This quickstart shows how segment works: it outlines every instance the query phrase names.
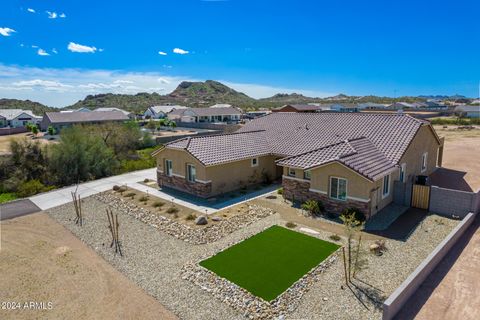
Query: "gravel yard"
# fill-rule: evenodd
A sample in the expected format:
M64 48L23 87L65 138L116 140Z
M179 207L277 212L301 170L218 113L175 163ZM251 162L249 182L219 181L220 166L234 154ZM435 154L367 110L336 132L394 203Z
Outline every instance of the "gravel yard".
M115 256L109 245L111 241L105 209L108 205L92 197L83 200L83 208L85 223L82 228L73 224L74 215L73 204L67 204L47 211L53 218L68 228L114 266L182 319L245 319L243 315L190 281L182 279L182 267L193 262L197 262L222 250L275 224L284 225L286 221L281 219L279 214L274 214L252 223L225 236L216 242L198 245L191 244L169 235L117 209L112 210L118 212L120 224L119 231L124 257ZM381 258L367 252L368 268L357 273L357 279L353 281L361 290L369 292L379 302L384 300L418 265L451 230L459 222L430 214L412 234L406 242L387 240L387 250ZM352 285L353 292L346 287L341 288L344 280L342 259L336 259L328 269L317 277L318 281L312 284L309 291L305 293L298 306L287 318L318 319L381 319L381 313L374 303ZM331 233L319 230L318 238L329 241L328 237ZM366 249L374 240L368 240L363 245ZM354 292L362 299L365 306L355 298Z

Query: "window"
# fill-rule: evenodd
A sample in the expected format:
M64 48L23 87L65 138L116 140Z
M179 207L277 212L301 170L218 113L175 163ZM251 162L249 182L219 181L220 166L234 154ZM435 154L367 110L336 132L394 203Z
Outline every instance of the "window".
M172 160L165 160L165 174L168 176L172 176Z
M400 171L399 180L404 183L405 181L406 167L406 163L402 163L400 167Z
M304 179L307 180L311 180L311 171L309 170L305 170L304 173Z
M422 156L421 172L423 173L424 172L427 170L427 159L428 153L424 153Z
M187 164L187 180L190 182L195 182L196 180L196 170L195 166L191 165L192 164Z
M383 185L382 194L383 198L387 197L389 195L390 191L390 175L385 175L383 179Z
M296 172L294 168L288 168L288 175L292 177L295 177L296 176Z
M258 166L258 158L252 158L251 161L251 166L254 167Z
M334 199L341 200L345 201L347 196L347 180L342 178L332 177L330 179L330 197Z

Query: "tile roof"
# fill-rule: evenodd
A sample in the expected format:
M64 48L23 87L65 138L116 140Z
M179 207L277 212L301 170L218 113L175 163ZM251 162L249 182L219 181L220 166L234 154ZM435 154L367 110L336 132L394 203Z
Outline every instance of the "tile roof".
M8 120L12 120L14 119L23 113L24 113L34 118L42 118L39 116L37 116L33 114L31 110L15 109L0 109L0 115Z
M392 169L398 162L421 126L429 123L404 114L352 113L273 113L266 116L252 120L235 133L231 134L185 138L166 144L165 148L185 149L205 165L210 165L270 154L287 158L280 160L279 164L310 168L331 161L338 161L342 163L370 179L374 179L380 174Z
M127 116L131 114L131 112L118 108L114 107L101 107L94 110L92 111L99 112L114 111L118 111L123 113L123 114L127 115Z
M158 113L162 112L166 114L172 112L172 110L176 110L187 109L187 107L178 105L158 105L156 106L152 106L148 109L150 109L156 113L158 114Z
M125 121L130 119L126 115L119 111L105 111L101 112L48 112L44 115L50 120L51 123L74 123L91 122L114 121Z
M213 107L209 108L190 108L179 110L174 110L169 114L174 115L178 115L183 116L187 111L187 115L190 112L197 116L203 116L236 115L241 115L241 112L237 109L233 107Z

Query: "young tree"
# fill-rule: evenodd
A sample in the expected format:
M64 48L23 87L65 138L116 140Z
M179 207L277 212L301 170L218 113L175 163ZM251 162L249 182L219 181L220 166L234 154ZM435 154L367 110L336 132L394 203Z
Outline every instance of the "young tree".
M47 133L51 136L55 134L56 132L55 128L53 126L49 126L47 129Z
M34 124L31 128L31 132L36 136L38 135L39 131L37 126L35 125Z
M355 235L359 232L363 225L363 222L358 219L359 214L357 209L346 209L340 217L344 225L347 238L347 248L348 264L346 260L345 262L348 266L348 277L347 281L350 281L352 269L352 240ZM360 247L358 245L358 250Z
M151 130L152 134L153 134L156 129L156 125L154 121L152 120L150 120L146 125L145 127L150 130Z

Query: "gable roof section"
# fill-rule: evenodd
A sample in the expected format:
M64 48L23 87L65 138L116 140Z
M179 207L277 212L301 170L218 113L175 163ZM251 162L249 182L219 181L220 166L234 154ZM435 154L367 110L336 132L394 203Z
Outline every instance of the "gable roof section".
M119 108L113 107L101 107L96 109L92 111L96 112L100 112L113 111L117 111L121 112L127 116L133 113L130 112Z
M25 114L33 118L41 118L41 117L34 115L31 110L15 109L0 109L0 116L1 116L8 120L12 120L18 117L23 114Z
M241 115L241 112L237 109L233 107L213 107L209 108L189 108L177 110L177 109L174 110L169 114L174 115L178 115L182 116L186 111L194 113L195 116L210 116L233 115Z
M48 112L44 115L50 120L51 123L75 123L92 122L115 121L125 121L129 120L128 116L119 111L105 111L101 112Z
M158 105L156 106L152 106L148 108L156 114L157 114L161 112L166 114L171 112L174 110L188 109L186 108L188 107L177 105Z

